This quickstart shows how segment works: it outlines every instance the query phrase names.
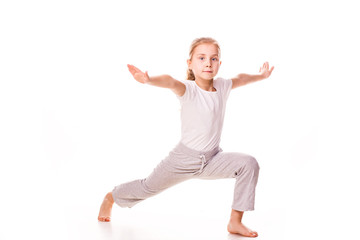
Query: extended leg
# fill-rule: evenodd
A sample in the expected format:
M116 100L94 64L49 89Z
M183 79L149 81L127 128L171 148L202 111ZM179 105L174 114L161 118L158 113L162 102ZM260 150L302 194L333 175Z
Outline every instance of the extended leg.
M188 179L189 175L185 173L185 174L176 170L178 167L176 163L178 159L169 156L162 161L146 179L140 179L121 184L115 187L112 192L107 193L100 208L98 219L99 221L108 222L110 221L112 207L114 202L123 207L132 207L138 203L161 192L162 191L180 182Z
M174 148L165 159L160 162L150 175L146 178L133 181L116 186L112 192L112 195L115 203L122 207L131 207L142 201L159 193L168 188L193 177L195 173L199 170L201 163L200 159L190 157L177 148Z

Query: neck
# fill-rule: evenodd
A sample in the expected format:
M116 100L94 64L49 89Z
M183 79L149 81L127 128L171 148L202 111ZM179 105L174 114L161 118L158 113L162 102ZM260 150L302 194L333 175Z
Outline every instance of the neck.
M206 91L211 91L209 92L216 91L216 90L213 86L213 79L207 80L199 78L196 78L195 81L198 86L202 89Z

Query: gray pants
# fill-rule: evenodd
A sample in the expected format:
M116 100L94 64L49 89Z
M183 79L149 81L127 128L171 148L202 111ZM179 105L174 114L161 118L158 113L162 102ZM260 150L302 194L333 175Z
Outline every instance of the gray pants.
M245 211L254 210L255 196L255 190L258 178L259 170L259 166L255 158L245 154L234 152L225 152L219 147L207 152L201 152L191 149L180 143L169 153L165 159L160 162L150 175L146 178L125 183L117 186L113 189L112 193L115 203L122 207L131 207L140 202L159 193L168 188L186 180L195 178L202 179L211 179L232 178L236 179L232 209L240 211Z

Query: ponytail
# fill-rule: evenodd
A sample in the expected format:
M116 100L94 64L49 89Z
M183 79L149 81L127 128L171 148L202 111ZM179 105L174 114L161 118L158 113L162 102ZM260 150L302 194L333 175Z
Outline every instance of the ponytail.
M190 69L188 69L187 72L187 80L195 80L195 77L193 71Z

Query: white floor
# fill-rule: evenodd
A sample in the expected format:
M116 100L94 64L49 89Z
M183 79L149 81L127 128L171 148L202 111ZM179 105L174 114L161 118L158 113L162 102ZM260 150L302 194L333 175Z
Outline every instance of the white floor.
M19 176L8 175L3 180L3 191L7 194L2 194L0 208L0 240L42 239L61 240L76 240L80 239L93 240L194 240L204 239L209 240L234 240L247 238L229 234L226 229L232 198L232 190L234 181L230 179L210 181L191 180L178 185L129 209L114 205L112 213L112 221L108 223L98 222L97 217L102 200L114 180L100 182L95 175L87 176L83 170L68 166L69 171L56 173L40 171L29 171L25 168L18 168ZM243 219L244 224L259 233L259 240L308 240L312 239L343 240L360 239L357 230L359 212L357 191L346 192L345 185L321 185L325 178L317 180L308 173L308 182L294 174L285 178L292 181L291 187L271 180L277 176L264 176L269 171L263 171L257 190L255 211L246 212ZM71 171L82 174L71 176Z
M173 213L167 212L171 207L167 206L163 208L168 209L159 211L160 207L155 207L151 208L157 201L153 201L148 204L143 204L130 209L119 208L116 204L113 208L111 222L104 223L97 220L98 212L100 204L96 205L83 204L75 201L73 206L58 200L47 202L39 202L45 198L38 198L36 202L25 202L4 209L1 221L0 236L1 240L13 240L27 239L76 240L80 239L93 240L167 240L197 240L201 239L212 240L238 240L247 238L236 235L229 234L226 229L228 218L230 212L226 211L222 215L217 212L212 217L207 213L202 214L193 207ZM279 221L273 221L271 214L257 211L247 213L244 217L244 223L249 227L257 231L260 236L256 239L277 240L287 239L283 233L277 233L279 226ZM15 209L15 214L11 209ZM162 198L158 202L162 202ZM279 218L281 214L277 216Z
M236 235L228 234L226 227L230 211L226 200L209 198L213 195L209 191L196 195L198 199L192 200L195 204L189 204L189 195L185 191L189 186L199 184L206 187L204 183L194 181L163 193L138 205L131 209L125 209L114 205L112 213L112 221L108 223L98 222L97 218L102 196L97 189L90 195L74 191L61 192L53 195L38 189L41 185L34 183L25 183L14 190L15 198L11 198L12 194L2 197L0 227L0 240L44 239L58 240L76 240L80 239L93 240L113 239L118 240L226 240L249 239ZM352 220L357 216L356 209L350 206L342 210L333 209L328 206L336 202L327 203L321 199L322 204L316 201L317 196L296 200L296 198L286 200L289 205L281 205L271 208L270 198L264 198L259 190L258 207L255 211L245 213L243 221L246 225L259 233L259 240L295 240L324 239L335 240L359 239L356 230L358 221ZM351 203L351 197L347 201ZM310 199L306 203L304 199Z
M223 188L229 187L225 192L233 187L228 182L219 180L215 182L189 181L141 203L130 209L113 206L112 221L108 223L98 222L97 218L100 205L105 192L106 187L101 186L90 191L85 188L80 192L81 186L74 183L72 189L70 185L64 190L57 184L42 186L40 180L35 182L25 182L12 190L13 192L1 198L0 240L18 240L27 239L76 240L80 239L93 240L197 240L201 239L212 240L226 240L249 239L241 236L229 234L226 229L230 209L231 197L214 198L215 194L211 190L217 193ZM298 196L285 198L293 195L294 191L285 191L281 194L272 194L277 201L272 200L270 195L264 196L265 189L260 189L254 211L246 212L243 219L244 224L259 233L259 240L297 240L324 239L335 240L359 239L356 230L358 221L353 220L357 215L357 209L353 207L352 198L347 198L348 206L343 205L343 210L330 207L337 202L330 198L326 199L323 194ZM195 190L202 186L202 193L192 193L196 198L191 199L188 189L191 185Z
M108 223L98 222L97 217L102 200L107 191L111 191L112 187L126 178L121 174L107 174L108 168L85 168L92 165L90 160L86 167L70 162L63 165L56 165L56 171L50 171L33 164L18 166L17 162L11 162L14 171L5 170L1 175L2 193L0 208L0 240L46 239L57 240L76 240L80 239L93 240L197 240L201 239L212 240L227 240L248 239L244 237L228 234L226 228L230 212L234 179L227 179L210 181L190 180L175 186L129 209L125 209L114 205L112 213L112 221ZM326 169L312 163L309 169L300 168L293 172L291 167L284 171L270 169L265 161L257 187L255 211L246 212L243 219L244 224L259 233L259 240L317 240L321 239L334 240L347 240L360 239L358 233L359 197L353 185L358 182L356 167L342 172L341 179L337 174L342 171L328 164ZM94 166L103 166L94 160ZM141 175L141 167L135 174Z
M154 212L139 211L134 209L122 209L114 206L112 221L109 223L98 222L96 219L97 215L92 209L83 208L76 211L79 215L67 221L67 239L111 239L148 240L181 240L179 239L194 240L204 239L211 240L228 240L249 239L238 235L230 234L226 231L227 220L227 216L210 218L207 216L194 216L189 212L185 212L181 215L167 214L157 214ZM260 221L256 224L253 218L248 218L248 226L259 232L259 237L256 239L286 239L281 233L277 234L272 227L272 222L268 221L269 219L264 216L252 214L252 217L259 217Z

